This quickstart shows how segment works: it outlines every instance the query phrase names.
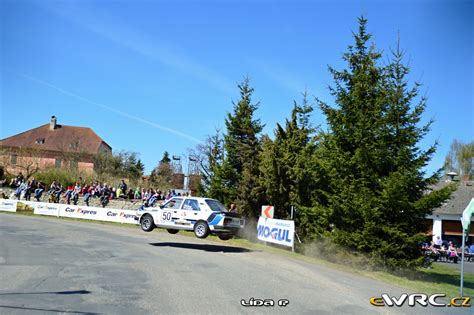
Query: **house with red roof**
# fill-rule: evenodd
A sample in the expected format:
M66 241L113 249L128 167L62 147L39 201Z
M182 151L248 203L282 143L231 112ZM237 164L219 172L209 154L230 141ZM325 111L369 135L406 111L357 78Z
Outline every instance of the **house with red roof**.
M112 154L112 148L90 128L86 127L69 126L58 124L56 116L52 116L49 123L26 131L16 135L0 140L0 166L6 173L15 174L21 172L25 175L29 176L33 171L42 170L53 167L69 169L84 172L92 172L94 168L94 156L100 153L108 154Z

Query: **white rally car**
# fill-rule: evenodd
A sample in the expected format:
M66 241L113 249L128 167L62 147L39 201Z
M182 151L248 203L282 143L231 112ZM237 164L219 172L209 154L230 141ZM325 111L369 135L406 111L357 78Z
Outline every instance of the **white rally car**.
M244 225L244 221L237 213L228 212L220 202L214 199L193 197L174 197L158 207L142 207L137 210L136 217L143 231L150 232L155 228L165 228L169 233L174 234L182 230L194 231L196 237L201 238L206 238L209 234L216 235L223 240L227 240L233 237Z

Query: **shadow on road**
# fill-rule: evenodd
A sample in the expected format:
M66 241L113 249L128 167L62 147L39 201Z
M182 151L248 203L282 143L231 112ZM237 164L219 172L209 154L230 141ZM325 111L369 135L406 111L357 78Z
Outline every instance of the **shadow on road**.
M169 247L189 249L197 250L201 250L209 252L214 252L235 253L241 253L252 252L251 250L243 248L237 247L226 246L218 245L200 244L186 243L164 242L160 243L149 243L150 245L160 247Z
M36 311L48 312L63 313L82 314L93 315L100 314L98 313L85 312L75 311L70 311L54 309L44 309L36 308L24 307L14 306L4 305L0 305L0 309L2 308L19 310Z
M11 295L29 295L48 294L68 295L79 294L90 294L91 292L92 291L84 290L78 290L74 291L68 291L48 292L32 292L12 293L0 293L0 296Z

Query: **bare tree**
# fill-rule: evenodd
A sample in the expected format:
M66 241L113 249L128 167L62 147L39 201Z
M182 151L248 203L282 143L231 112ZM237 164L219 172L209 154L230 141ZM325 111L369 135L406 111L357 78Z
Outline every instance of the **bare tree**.
M41 155L40 151L35 149L19 148L0 148L0 165L4 171L8 175L16 175L17 173L22 172L26 178L29 178L40 170Z

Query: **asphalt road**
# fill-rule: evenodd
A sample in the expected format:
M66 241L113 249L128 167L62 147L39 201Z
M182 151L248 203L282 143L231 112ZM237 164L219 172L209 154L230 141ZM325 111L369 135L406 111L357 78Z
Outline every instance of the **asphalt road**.
M158 232L144 233L140 229L39 217L30 217L7 214L0 214L0 314L150 314L203 313L226 314L251 313L317 314L407 314L434 313L445 314L455 308L398 308L376 307L369 304L369 299L382 293L398 296L403 293L402 289L346 272L261 251L252 251L220 242ZM263 299L287 299L290 303L285 307L242 307L241 299L248 300L253 297ZM473 311L456 309L455 313Z

